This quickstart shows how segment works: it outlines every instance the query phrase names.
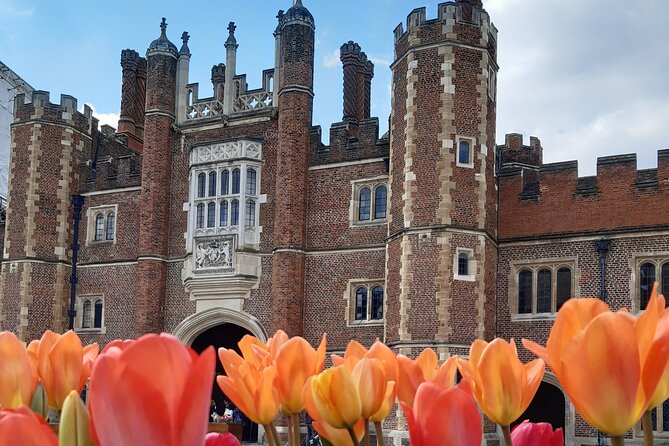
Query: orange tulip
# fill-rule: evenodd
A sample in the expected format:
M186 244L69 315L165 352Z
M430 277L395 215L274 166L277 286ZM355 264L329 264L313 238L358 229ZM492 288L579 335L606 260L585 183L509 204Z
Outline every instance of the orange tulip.
M331 444L337 446L353 446L354 444L347 429L338 429L333 427L323 420L322 416L314 401L309 382L305 387L304 392L305 408L312 420L313 426L321 438L325 439ZM361 417L353 427L353 431L358 443L363 438L364 432L364 421Z
M49 426L45 421L33 413L27 408L22 406L15 410L0 410L0 446L13 446L17 445L26 446L58 446L58 439Z
M377 411L369 417L369 421L374 422L380 422L384 420L390 413L394 405L396 396L396 383L393 381L389 381L387 385L385 394L382 402Z
M363 358L367 354L368 350L361 344L355 340L351 340L348 344L345 352L343 357L333 354L331 357L334 365L337 366L344 364L346 364L349 370L353 370L358 361Z
M304 386L308 378L318 373L322 370L325 359L326 347L326 336L324 335L317 351L304 339L300 337L294 337L281 345L276 354L274 361L277 371L275 384L279 397L281 411L286 414L295 414L301 412L304 408L303 392Z
M612 436L622 436L637 422L649 405L669 358L669 324L657 322L662 312L655 292L645 312L637 319L625 311L611 312L605 304L597 299L582 298L569 300L560 310L550 334L546 348L527 340L523 340L525 346L546 361L555 374L579 413L592 426Z
M33 375L33 370L29 356L22 342L12 332L0 332L0 408L15 408L21 405L30 405L36 385Z
M47 330L43 335L37 348L38 373L48 397L49 406L61 410L64 401L71 391L75 390L80 394L90 374L92 365L99 353L98 343L91 344L83 348L78 335L71 330L62 335Z
M309 379L305 387L310 390L314 406L308 409L310 414L314 411L315 419L319 419L337 429L345 429L352 428L361 418L362 405L358 389L354 379L347 367L342 365L327 370Z
M253 362L244 361L235 351L222 348L219 351L219 358L225 369L227 376L217 376L217 383L221 389L244 414L255 423L265 426L271 423L278 413L279 405L278 396L274 386L276 375L276 367L270 366L260 369L255 366Z
M372 346L368 350L355 340L350 341L343 357L333 354L331 357L335 366L346 364L351 371L359 361L363 358L375 358L383 361L386 367L387 376L389 381L396 381L397 377L397 355L388 347L377 339Z
M658 315L658 319L654 337L661 336L669 330L669 310L665 310L665 297L662 295L655 297L657 293L657 283L653 291L653 297L651 298L644 314L653 311ZM669 399L669 360L665 367L661 377L651 398L648 407L648 411L662 404L665 400ZM640 324L637 324L637 332L640 326Z
M372 358L362 358L356 365L352 372L352 375L357 388L361 404L361 415L363 419L368 420L373 415L377 413L383 404L386 394L386 390L389 384L386 377L386 373L385 364L380 360ZM394 387L394 383L389 385Z
M479 339L471 345L469 361L459 360L458 366L461 373L470 386L474 397L482 411L494 422L502 426L508 426L519 417L528 407L537 391L543 377L545 369L543 360L537 358L524 366L518 357L515 343L513 339L509 342L498 338L489 343Z
M403 402L413 408L413 401L417 390L420 384L424 382L437 382L447 387L451 387L455 385L455 378L457 370L457 356L449 357L440 367L438 364L438 359L436 354L432 349L428 348L420 353L416 360L412 360L406 356L398 355L397 358L398 371L396 389L398 400Z
M409 429L410 441L412 446L480 446L482 439L482 433L481 418L477 408L469 392L462 389L460 385L450 388L434 382L423 382L417 389L413 408L404 402L400 402L406 415Z
M99 446L136 445L192 446L202 446L206 434L215 364L215 352L211 346L198 356L195 352L171 334L148 334L129 344L111 349L100 355L92 373L90 385L89 410L93 432Z

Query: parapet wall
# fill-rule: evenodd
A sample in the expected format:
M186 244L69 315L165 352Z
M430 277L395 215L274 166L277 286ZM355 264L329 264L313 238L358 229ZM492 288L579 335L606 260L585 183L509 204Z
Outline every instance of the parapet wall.
M377 118L371 118L358 122L342 122L331 124L329 138L329 145L322 145L322 130L320 126L312 127L310 137L309 164L311 166L354 161L372 158L389 158L389 140L385 135L379 140L379 122Z
M544 236L606 233L645 229L669 229L669 150L659 150L656 169L637 170L637 159L635 154L609 156L597 158L597 176L579 177L577 161L534 165L504 162L498 172L499 184L499 237L501 241L536 238ZM502 153L510 148L502 146ZM522 150L531 149L523 146Z
M97 129L99 122L97 118L93 117L91 108L85 103L83 113L77 112L77 99L73 96L62 94L60 97L60 102L56 104L50 102L50 93L46 91L35 90L29 99L23 94L17 95L14 100L14 116L15 122L26 121L37 119L57 123L65 123L71 118L76 129L86 134L90 135L93 129ZM39 114L35 113L37 109L42 109ZM69 126L73 123L67 123Z

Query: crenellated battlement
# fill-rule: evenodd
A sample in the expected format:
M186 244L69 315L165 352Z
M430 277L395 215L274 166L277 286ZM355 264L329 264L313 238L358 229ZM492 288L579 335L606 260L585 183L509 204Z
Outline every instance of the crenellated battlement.
M81 183L82 192L106 190L137 186L141 185L141 154L128 148L128 135L116 133L111 126L103 126L100 132L96 132L91 150L80 162L80 177L85 180Z
M657 156L657 168L637 170L637 154L614 155L597 158L597 175L578 177L578 161L571 161L545 164L536 162L542 150L538 138L534 138L529 146L522 145L522 136L517 134L506 135L505 145L497 147L502 158L501 167L498 171L500 204L500 238L512 238L565 233L620 230L636 226L652 226L665 224L669 219L669 208L665 205L669 198L669 149L659 150Z
M484 10L480 0L457 0L438 4L437 17L433 19L427 19L427 11L425 7L417 8L408 14L406 21L406 29L401 22L394 30L394 37L396 48L396 55L400 55L409 45L409 47L446 39L455 39L474 45L488 46L488 42L497 42L497 29L491 22L488 13ZM471 33L472 26L481 31ZM494 51L496 44L490 48Z
M61 94L59 103L52 103L50 100L50 91L35 90L29 98L24 94L18 94L14 100L14 123L18 122L38 119L72 125L82 132L90 134L93 130L98 128L99 120L93 116L91 107L84 103L83 113L77 110L77 99L71 95Z
M310 137L310 166L354 161L372 158L387 158L389 154L389 139L387 134L379 138L379 123L378 118L370 118L359 122L341 122L332 124L330 128L328 145L322 144L322 128L318 126L312 127ZM352 127L355 127L356 137L352 137Z

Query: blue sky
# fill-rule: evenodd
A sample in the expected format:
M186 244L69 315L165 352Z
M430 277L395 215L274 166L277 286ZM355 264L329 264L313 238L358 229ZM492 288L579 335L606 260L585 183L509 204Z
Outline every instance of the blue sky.
M669 1L649 0L631 3L624 0L483 0L499 31L498 124L497 143L503 142L505 133L516 132L538 136L543 142L545 162L579 159L579 175L594 175L597 156L638 152L640 168L656 167L656 150L669 147L669 32ZM158 36L160 17L167 17L169 38L179 47L181 31L190 32L191 64L190 82L201 82L201 96L209 95L211 65L224 61L228 21L237 22L238 73L246 73L250 89L260 86L261 71L273 65L273 38L276 10L289 8L293 0L249 0L245 2L97 1L0 0L0 59L37 89L50 90L55 101L61 92L77 97L80 104L91 103L104 119L114 119L120 104L120 50L131 47L143 55L149 43ZM428 18L435 17L438 1L364 0L354 2L303 0L316 19L315 123L324 126L324 139L330 124L341 119L342 75L336 50L347 40L356 40L377 66L373 86L372 114L378 116L385 132L390 106L390 63L393 57L393 29L415 7L426 6Z

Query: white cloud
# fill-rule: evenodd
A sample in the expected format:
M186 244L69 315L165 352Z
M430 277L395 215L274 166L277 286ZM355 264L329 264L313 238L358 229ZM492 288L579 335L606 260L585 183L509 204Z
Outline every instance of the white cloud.
M91 108L93 112L93 116L99 120L101 125L109 125L115 128L118 126L119 114L115 113L99 113L93 104L87 103L87 105Z
M327 68L332 68L340 66L341 62L340 61L340 51L339 49L335 49L334 51L330 53L325 55L323 58L323 66Z
M369 57L369 59L375 66L380 67L387 67L392 63L388 60L383 58L375 57Z

